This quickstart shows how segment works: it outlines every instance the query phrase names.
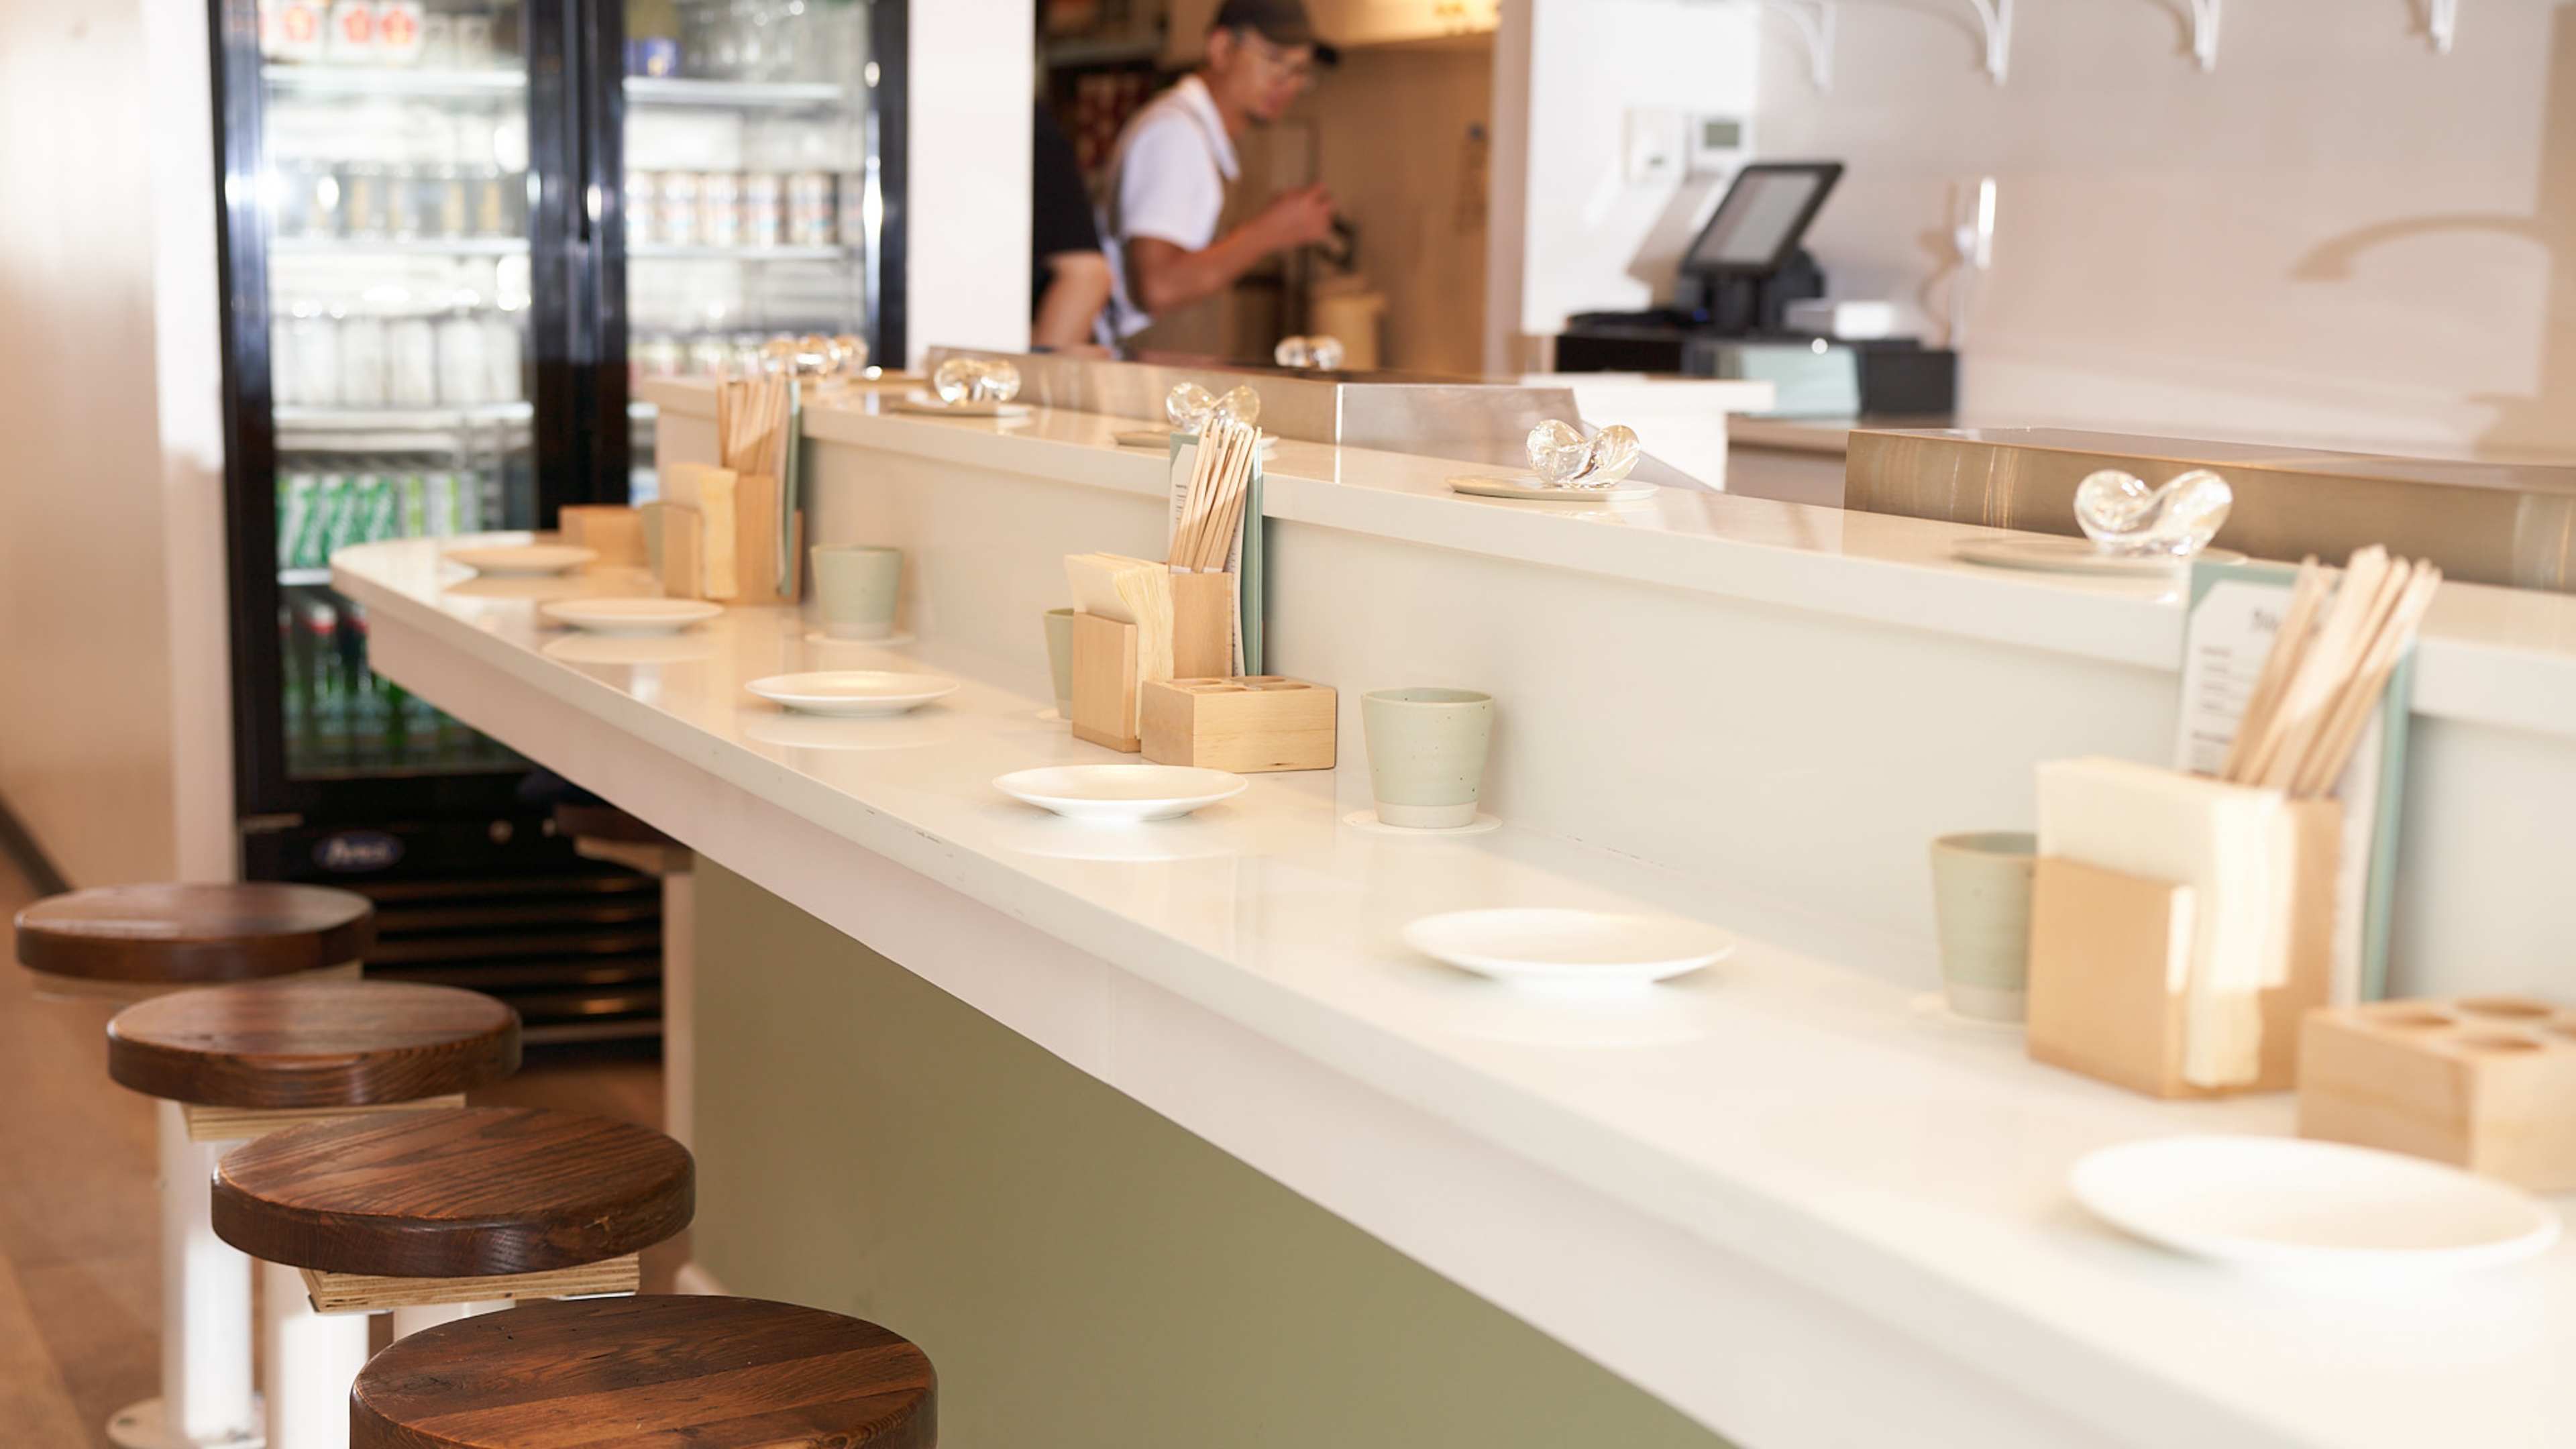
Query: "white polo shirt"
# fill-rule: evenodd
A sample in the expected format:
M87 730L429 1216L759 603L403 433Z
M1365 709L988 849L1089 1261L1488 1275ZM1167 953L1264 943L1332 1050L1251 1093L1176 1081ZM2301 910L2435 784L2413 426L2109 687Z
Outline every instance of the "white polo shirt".
M1220 115L1202 79L1191 74L1150 102L1127 125L1113 159L1110 202L1101 219L1101 232L1112 269L1112 300L1103 318L1112 342L1136 334L1153 320L1130 299L1124 251L1129 237L1152 237L1195 252L1214 242L1224 206L1226 185L1239 175L1238 160Z

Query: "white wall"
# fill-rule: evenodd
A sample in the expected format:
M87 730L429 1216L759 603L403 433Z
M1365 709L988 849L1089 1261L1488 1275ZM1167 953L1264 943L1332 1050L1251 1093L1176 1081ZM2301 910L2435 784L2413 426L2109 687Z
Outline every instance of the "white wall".
M1668 292L1676 262L1715 203L1718 186L1708 181L1632 185L1622 169L1628 117L1637 108L1670 108L1687 113L1742 112L1754 103L1756 14L1749 6L1664 0L1513 0L1505 6L1496 46L1493 236L1488 247L1488 371L1515 371L1535 362L1516 338L1554 335L1571 312L1648 307Z
M75 884L229 873L229 726L224 701L221 487L210 122L204 6L172 0L81 6L0 5L0 310L9 344L0 354L0 436L9 439L9 478L0 485L0 793Z
M907 361L917 361L933 345L1025 350L1030 318L1031 152L1035 79L1033 0L938 0L910 6L909 129L907 155Z
M2421 0L2266 0L2228 5L2216 71L2204 75L2189 58L2184 0L2023 3L2006 87L1987 81L1965 4L1843 3L1831 94L1817 94L1789 26L1766 17L1758 46L1761 148L1773 157L1839 157L1851 166L1810 240L1839 293L1945 303L1933 283L1950 184L1986 172L2001 180L1995 271L1972 316L1965 405L1986 421L2074 420L2215 433L2520 450L2576 448L2576 2L2473 0L2462 6L2456 53L2436 56L2423 34Z

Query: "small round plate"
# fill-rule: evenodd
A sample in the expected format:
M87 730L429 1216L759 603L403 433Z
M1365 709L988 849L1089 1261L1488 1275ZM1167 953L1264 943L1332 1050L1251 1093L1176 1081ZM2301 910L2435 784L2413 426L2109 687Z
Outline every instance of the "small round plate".
M845 717L882 716L905 712L954 692L961 686L955 679L936 675L866 670L810 672L766 677L749 682L745 687L750 693L801 713Z
M673 633L723 615L724 607L708 601L651 597L583 598L549 600L538 604L540 614L555 622L589 632L619 635L661 635Z
M944 403L932 395L918 393L892 400L891 405L897 411L914 414L990 420L1026 418L1032 413L1027 404L995 401Z
M1016 799L1071 819L1112 823L1131 823L1176 818L1233 797L1248 789L1248 782L1234 773L1200 768L1137 764L1044 767L1005 774L992 782L997 790Z
M594 562L598 556L594 549L568 545L529 544L525 545L467 545L450 548L443 553L445 558L485 574L515 576L556 574Z
M2431 1161L2340 1143L2283 1138L2199 1135L2131 1142L2091 1152L2074 1164L2068 1183L2078 1203L2116 1228L2180 1253L2244 1267L2342 1275L2379 1274L2390 1270L2462 1272L2513 1262L2546 1251L2559 1238L2563 1223L2556 1212L2520 1189Z
M1703 923L1679 917L1618 914L1559 908L1505 908L1450 913L1417 919L1403 929L1403 940L1415 949L1462 970L1510 982L1556 986L1640 987L1707 966L1729 954L1736 944L1731 936Z
M1482 835L1500 829L1502 822L1495 816L1479 812L1469 825L1447 828L1402 827L1383 823L1375 809L1363 809L1341 817L1343 824L1368 833L1398 837L1425 838L1452 838Z
M1547 485L1534 478L1509 478L1486 475L1455 475L1447 480L1452 491L1473 496L1521 501L1599 503L1640 501L1653 498L1655 485L1626 482L1603 488L1578 488Z
M1964 561L1994 567L2035 571L2130 577L2165 577L2187 572L2194 560L2225 564L2245 562L2245 554L2231 550L2207 547L2192 557L2123 555L2103 552L2089 539L2044 535L1974 537L1954 545L1953 555Z

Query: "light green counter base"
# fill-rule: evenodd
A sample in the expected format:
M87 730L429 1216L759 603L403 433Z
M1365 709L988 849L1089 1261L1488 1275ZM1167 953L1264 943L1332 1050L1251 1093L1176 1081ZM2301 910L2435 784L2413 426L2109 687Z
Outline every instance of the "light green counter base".
M923 1345L939 1373L944 1449L1511 1449L1515 1446L1710 1449L1722 1442L1643 1393L785 903L701 858L697 882L699 1202L693 1256L730 1291L822 1306L881 1322Z

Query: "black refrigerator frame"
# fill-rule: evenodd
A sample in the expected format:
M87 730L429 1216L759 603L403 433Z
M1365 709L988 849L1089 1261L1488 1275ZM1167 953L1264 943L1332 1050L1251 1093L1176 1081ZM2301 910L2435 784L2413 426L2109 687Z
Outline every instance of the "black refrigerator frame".
M352 826L521 814L518 771L297 780L287 772L284 672L274 629L280 601L275 483L279 454L271 371L268 229L258 179L265 174L263 58L257 0L209 0L218 224L235 812L244 833L291 826ZM537 528L551 528L565 504L627 502L630 441L623 192L624 24L622 0L520 0L522 42L528 75L531 440ZM882 224L860 260L872 355L893 360L904 356L905 158L909 0L871 0L868 20L874 75L866 107L866 167L882 196Z

